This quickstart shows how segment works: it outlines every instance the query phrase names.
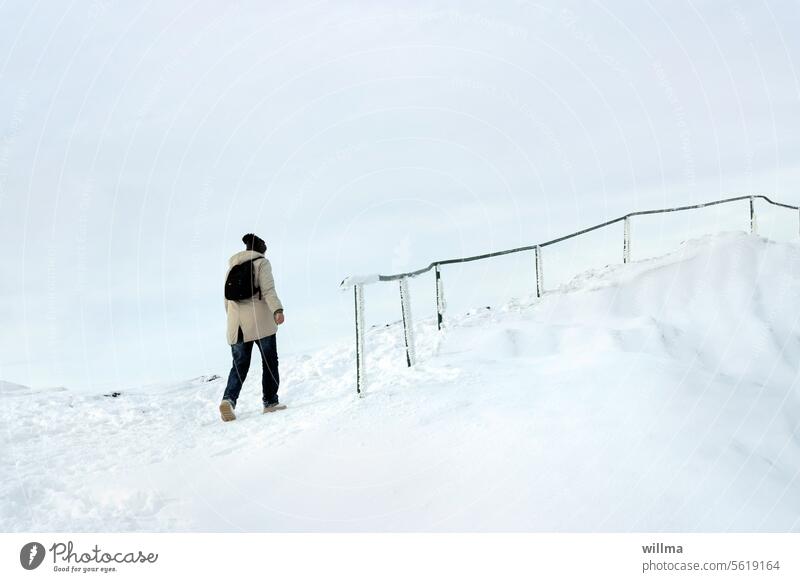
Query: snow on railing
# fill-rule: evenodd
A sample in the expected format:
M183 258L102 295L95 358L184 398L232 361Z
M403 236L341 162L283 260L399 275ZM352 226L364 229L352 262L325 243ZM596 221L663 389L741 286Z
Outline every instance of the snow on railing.
M764 195L745 195L694 205L632 212L623 216L544 242L521 247L466 257L435 261L426 267L410 272L388 275L348 276L340 284L340 290L354 289L355 305L357 393L361 396L366 384L365 375L364 342L364 286L380 282L399 281L399 286L407 366L413 366L416 361L408 286L408 279L422 275L434 269L437 313L437 327L441 331L444 321L445 301L441 273L441 266L482 260L520 252L531 251L535 252L536 294L539 298L545 293L542 265L542 248L624 221L623 251L623 263L629 263L631 259L631 230L630 225L632 217L697 209L738 201L749 200L750 230L753 234L758 232L754 203L755 199L761 199L772 205L798 211L798 231L800 235L800 207L774 201Z

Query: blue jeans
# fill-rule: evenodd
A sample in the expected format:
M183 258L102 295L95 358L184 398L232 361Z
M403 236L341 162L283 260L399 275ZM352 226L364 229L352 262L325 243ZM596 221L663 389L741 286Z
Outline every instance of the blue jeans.
M279 383L278 359L275 334L253 341L247 342L241 341L231 346L233 359L233 365L229 375L227 386L223 398L231 401L235 407L242 387L249 370L253 345L257 346L261 355L262 367L262 400L264 405L277 402ZM242 339L240 331L239 339Z

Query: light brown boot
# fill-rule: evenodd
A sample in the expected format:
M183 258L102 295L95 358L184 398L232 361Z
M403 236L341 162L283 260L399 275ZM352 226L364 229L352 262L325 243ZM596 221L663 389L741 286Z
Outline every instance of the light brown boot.
M225 422L235 420L236 417L234 413L234 409L232 403L228 400L223 400L220 405L219 408L222 420Z
M264 406L262 413L270 413L275 411L287 409L287 405L275 403L267 406Z

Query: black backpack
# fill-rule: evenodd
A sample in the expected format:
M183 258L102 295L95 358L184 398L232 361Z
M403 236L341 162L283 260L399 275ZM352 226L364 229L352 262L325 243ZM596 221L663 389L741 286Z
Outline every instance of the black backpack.
M234 266L229 271L225 284L225 298L229 300L238 301L249 299L258 294L261 299L261 292L255 279L255 275L254 262L264 257L258 257Z

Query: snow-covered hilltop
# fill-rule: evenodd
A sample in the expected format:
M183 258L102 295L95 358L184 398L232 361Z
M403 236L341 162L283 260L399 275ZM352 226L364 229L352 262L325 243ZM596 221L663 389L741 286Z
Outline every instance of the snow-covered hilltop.
M334 346L306 357L281 359L283 413L260 414L259 371L254 363L232 424L219 422L217 408L225 378L201 378L179 385L122 390L117 397L2 385L0 531L108 530L419 531L435 530L620 531L800 531L800 390L797 379L800 356L800 246L732 232L686 243L675 254L588 272L538 301L530 298L450 317L442 334L431 320L417 322L418 367L406 369L400 327L376 328L367 333L368 385L366 398L354 397L353 345Z

